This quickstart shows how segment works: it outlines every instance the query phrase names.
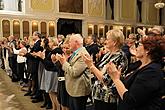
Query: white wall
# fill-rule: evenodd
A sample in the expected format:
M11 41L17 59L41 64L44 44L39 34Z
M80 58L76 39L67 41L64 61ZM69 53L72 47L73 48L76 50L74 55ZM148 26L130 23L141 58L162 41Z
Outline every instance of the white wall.
M4 10L14 11L18 11L18 0L4 0Z

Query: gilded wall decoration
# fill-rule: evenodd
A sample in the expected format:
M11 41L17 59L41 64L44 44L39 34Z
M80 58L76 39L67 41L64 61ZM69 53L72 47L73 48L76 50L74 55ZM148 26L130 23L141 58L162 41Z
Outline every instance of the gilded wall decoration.
M50 10L54 9L54 2L53 1L55 0L31 0L31 8L35 10L44 11L52 11Z
M103 16L103 0L88 0L88 12L90 16L99 16L99 17Z
M83 0L59 0L59 12L61 12L74 13L83 14Z

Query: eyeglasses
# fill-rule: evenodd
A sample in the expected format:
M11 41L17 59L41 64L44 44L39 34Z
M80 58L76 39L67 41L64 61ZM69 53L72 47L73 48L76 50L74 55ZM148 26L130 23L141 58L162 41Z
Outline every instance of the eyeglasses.
M136 42L135 45L136 48L143 45L141 42Z
M71 49L67 47L66 47L62 47L62 49Z

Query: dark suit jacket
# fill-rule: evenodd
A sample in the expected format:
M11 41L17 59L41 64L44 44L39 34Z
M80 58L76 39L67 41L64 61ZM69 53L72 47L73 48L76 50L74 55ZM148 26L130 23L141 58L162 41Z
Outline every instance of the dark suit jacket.
M30 53L31 53L36 52L42 51L44 49L40 46L41 42L42 41L38 40L31 49L31 50L29 54L28 52L25 56L26 57L29 59L31 60L29 60L31 65L31 69L30 69L32 74L37 74L38 72L39 59L38 58L31 55Z
M44 58L43 63L45 67L45 68L47 71L51 71L58 72L60 68L58 66L59 63L53 63L51 59L51 55L54 54L58 54L56 53L61 54L63 53L62 49L57 47L58 48L56 48L48 53L49 54L45 55L45 60ZM61 68L62 68L62 67L61 66Z
M99 53L99 48L98 44L94 43L86 47L87 50L89 54L93 57L93 60L96 64L96 54Z
M119 106L119 110L159 110L161 105L161 98L163 90L163 85L164 87L163 80L163 73L161 70L161 65L156 63L151 63L146 66L138 70L137 70L131 75L127 77L126 78L124 82L126 87L128 90L128 91L124 93L123 99L120 103Z

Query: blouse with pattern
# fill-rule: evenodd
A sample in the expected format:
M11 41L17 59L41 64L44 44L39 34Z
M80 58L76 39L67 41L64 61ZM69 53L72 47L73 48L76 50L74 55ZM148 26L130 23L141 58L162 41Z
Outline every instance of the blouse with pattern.
M128 61L126 56L123 51L120 51L116 52L117 53L111 55L108 51L107 55L106 53L100 62L99 63L98 65L99 71L100 69L103 75L103 81L101 82L100 80L96 80L93 86L93 90L92 93L93 99L103 101L109 103L116 103L117 101L117 99L118 95L115 87L112 80L107 72L106 64L110 62L113 62L116 66L117 68L121 68L121 72L122 72L121 78L123 78L125 75L124 74L127 69L128 65Z

